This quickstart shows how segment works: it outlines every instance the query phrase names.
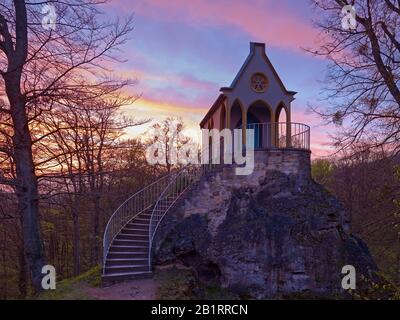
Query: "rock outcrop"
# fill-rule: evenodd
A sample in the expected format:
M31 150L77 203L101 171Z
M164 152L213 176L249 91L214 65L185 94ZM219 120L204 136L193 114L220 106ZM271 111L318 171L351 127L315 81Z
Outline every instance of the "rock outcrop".
M320 297L334 298L345 297L347 293L341 287L342 276L341 272L343 265L353 265L356 269L358 279L365 278L375 281L377 268L366 246L350 233L348 214L336 198L306 175L292 174L266 168L257 168L251 177L239 177L234 175L232 168L226 167L205 177L176 205L175 209L164 218L157 235L155 246L155 259L156 265L179 262L193 269L200 282L220 286L229 289L243 297L260 299L267 298Z

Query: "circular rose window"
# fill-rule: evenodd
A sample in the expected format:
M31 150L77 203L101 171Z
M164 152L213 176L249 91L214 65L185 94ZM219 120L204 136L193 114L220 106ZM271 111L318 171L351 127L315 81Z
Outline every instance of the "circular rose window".
M268 80L266 76L264 74L260 73L256 73L252 75L251 80L251 86L254 91L260 93L265 92L267 88L268 84Z

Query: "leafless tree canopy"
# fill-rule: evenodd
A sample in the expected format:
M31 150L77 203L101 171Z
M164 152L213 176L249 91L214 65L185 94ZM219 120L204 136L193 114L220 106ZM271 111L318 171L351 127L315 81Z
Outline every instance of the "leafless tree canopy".
M316 25L322 30L319 48L307 50L315 55L329 59L329 66L324 91L328 107L324 108L312 108L327 120L340 126L335 143L340 150L347 148L355 143L364 142L367 148L377 148L382 147L395 153L400 151L400 8L400 2L393 0L363 0L355 1L333 0L312 1L316 9ZM343 28L341 10L346 5L354 5L356 12L356 19L357 25L355 30Z
M39 219L40 214L39 205L40 196L37 178L62 165L86 147L86 156L94 157L86 160L93 168L100 149L119 138L115 131L124 126L140 123L131 120L120 123L116 120L108 121L114 109L133 102L136 98L122 93L121 89L134 83L130 80L116 78L112 72L112 62L122 62L116 51L126 40L133 27L132 18L110 21L102 12L103 1L91 0L44 1L4 0L0 5L0 162L0 183L11 187L15 192L18 204L18 213L21 218L22 250L35 290L41 290L41 269L45 261ZM45 28L42 23L44 17L42 10L45 5L53 6L57 15L55 28ZM68 130L77 130L77 126L83 126L79 133L81 141L79 150L68 149L72 143ZM84 131L93 134L89 140L84 138ZM99 124L99 119L106 121L107 125L106 129ZM74 121L66 118L65 114L70 115ZM60 135L68 142L63 144ZM80 116L73 110L81 110ZM97 111L93 113L88 106ZM93 260L99 258L95 254ZM66 155L72 151L72 155Z

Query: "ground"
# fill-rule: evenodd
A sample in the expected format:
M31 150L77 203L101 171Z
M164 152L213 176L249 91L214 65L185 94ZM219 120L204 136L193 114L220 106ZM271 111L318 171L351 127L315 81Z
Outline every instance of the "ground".
M84 288L85 292L90 299L99 300L151 300L156 298L156 294L158 290L159 284L156 278L148 278L146 279L140 279L128 281L114 285L109 287L99 288L88 287Z
M56 290L46 291L39 295L36 299L45 300L136 300L155 299L160 283L160 279L157 277L127 281L106 287L101 287L101 267L96 267L77 277L63 280L57 283Z
M45 291L35 298L41 300L150 300L154 299L167 300L174 300L197 299L207 300L246 299L245 297L240 297L229 291L216 286L201 286L195 279L193 271L180 265L169 265L156 270L152 278L140 279L122 282L108 287L101 287L101 271L100 267L93 268L77 277L63 280L58 282L56 290ZM366 296L361 296L355 295L354 299L378 299L383 295L369 292ZM292 296L291 299L298 299L311 298L305 296ZM400 290L398 294L394 299L400 299ZM391 288L384 288L387 292Z
M45 291L35 298L41 300L152 300L154 299L167 300L204 299L208 300L231 299L239 298L224 289L214 286L205 286L201 287L196 280L193 271L179 264L162 266L155 270L151 278L139 279L122 282L111 286L101 287L101 267L96 267L74 278L64 280L57 282L56 290Z

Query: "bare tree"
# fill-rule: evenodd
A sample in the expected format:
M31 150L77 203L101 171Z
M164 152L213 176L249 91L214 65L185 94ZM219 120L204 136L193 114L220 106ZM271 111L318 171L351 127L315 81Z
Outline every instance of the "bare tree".
M58 105L53 107L53 112L39 123L46 124L46 131L53 133L47 136L39 142L35 153L41 155L40 167L36 170L44 174L39 176L45 178L49 175L61 178L64 183L63 189L65 190L70 201L70 207L73 223L73 239L74 273L78 275L80 271L79 226L79 215L82 199L91 199L94 208L89 211L92 215L91 250L91 264L95 265L99 262L100 226L106 206L102 205L104 190L108 178L119 164L116 156L117 150L121 148L121 139L125 133L125 129L146 123L148 119L138 120L122 116L120 108L128 102L117 94L107 94L106 96L93 99L80 98L75 105L71 99L67 105Z
M392 282L397 284L400 279L398 275L399 250L398 234L399 222L398 213L400 194L399 173L399 157L394 157L383 148L372 150L363 145L353 144L349 149L343 150L334 157L321 161L313 161L313 167L312 171L315 177L347 207L351 224L351 231L366 242L379 267Z
M395 211L394 215L395 217L395 221L393 222L394 228L397 234L397 253L396 251L397 256L396 263L397 283L399 283L400 285L400 202L399 198L394 200L395 207ZM396 181L400 184L400 166L396 165L394 169L394 176Z
M184 133L185 125L181 118L168 117L160 123L155 123L147 133L146 135L148 136L147 143L149 145L157 145L158 151L162 152L164 159L163 166L169 174L173 168L177 167L178 157L178 151L182 148L191 144L192 144L192 139Z
M10 157L15 168L15 177L5 176L1 178L1 183L14 186L17 194L19 211L21 215L24 252L34 288L41 291L41 270L44 263L43 247L40 232L38 199L39 201L38 187L33 150L33 145L43 138L39 124L34 121L44 113L51 111L55 104L85 93L94 98L108 87L110 91L131 84L129 80L115 80L108 76L109 72L104 66L115 60L114 50L125 41L127 35L132 29L132 18L123 21L107 22L101 15L101 4L105 2L101 0L42 1L37 3L21 0L4 0L0 5L0 55L1 95L8 98L0 107L2 141L11 140L11 145L0 145L0 158ZM59 13L55 30L42 27L43 14L40 12L44 5L51 5Z
M357 1L335 0L315 0L314 3L319 19L316 23L321 31L321 41L318 49L307 50L315 55L327 58L330 63L325 87L326 99L329 103L329 108L312 108L319 114L328 121L340 125L335 143L339 150L347 148L353 144L364 142L365 148L376 148L383 147L396 153L400 151L400 5L399 1L387 0L361 0ZM355 29L342 26L342 9L348 5L355 5L355 17L356 25Z

